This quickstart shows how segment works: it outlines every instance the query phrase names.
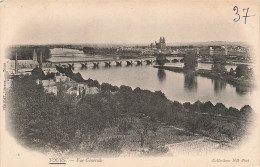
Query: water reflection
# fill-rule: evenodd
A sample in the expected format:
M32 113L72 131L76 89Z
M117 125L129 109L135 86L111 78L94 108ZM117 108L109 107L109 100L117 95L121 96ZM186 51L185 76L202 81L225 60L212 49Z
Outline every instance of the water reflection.
M197 85L198 85L197 81L197 77L193 74L195 73L189 72L187 73L185 73L184 76L184 88L190 90L197 90Z
M213 81L214 85L214 89L215 93L217 93L221 92L221 91L226 89L226 82L219 80L215 80Z
M244 95L247 94L247 93L252 91L254 89L250 87L248 87L236 86L236 93L240 95Z
M91 68L94 70L99 69L99 66L95 66L95 65Z
M83 66L82 65L81 70L87 70L87 66Z
M160 69L158 69L158 71L157 75L159 79L161 82L165 80L166 78L166 74L164 70Z

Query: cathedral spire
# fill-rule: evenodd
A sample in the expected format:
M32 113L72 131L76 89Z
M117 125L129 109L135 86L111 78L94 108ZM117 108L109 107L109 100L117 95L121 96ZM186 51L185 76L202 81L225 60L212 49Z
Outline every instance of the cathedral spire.
M42 68L42 51L40 54L40 57L39 68L43 69Z

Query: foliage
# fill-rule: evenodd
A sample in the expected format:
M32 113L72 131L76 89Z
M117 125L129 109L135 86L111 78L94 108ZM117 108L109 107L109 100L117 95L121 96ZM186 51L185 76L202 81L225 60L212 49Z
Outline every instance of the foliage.
M198 60L198 56L195 54L186 54L184 57L184 69L187 70L195 70L195 69L198 65L197 58Z
M156 61L158 65L163 65L168 62L170 61L168 60L167 60L165 55L161 54L159 54L158 56L157 54Z
M227 71L225 67L225 65L219 63L215 63L212 68L212 70L218 73L223 74Z
M122 142L123 138L116 136L119 134L127 135L131 131L137 136L139 147L150 147L155 151L165 150L163 146L157 147L153 140L152 136L158 133L158 124L163 123L163 124L172 125L182 128L192 133L198 133L219 139L222 135L227 140L239 140L245 132L246 123L241 121L248 121L253 113L252 107L246 105L239 110L233 107L227 108L221 103L214 105L210 102L205 103L198 101L192 104L187 102L183 104L176 101L169 101L161 91L152 92L138 88L134 90L130 87L122 85L116 92L112 91L113 87L108 83L101 84L101 88L102 92L100 94L88 95L77 100L72 96L64 94L55 95L46 93L43 88L35 83L31 76L25 76L21 78L14 78L11 88L7 94L8 105L7 122L8 127L19 140L21 142L31 147L44 148L50 147L57 150L69 150L73 152L81 151L86 152L104 151L102 152L120 152L123 147ZM110 128L118 129L113 133L107 133L104 138L104 132Z
M231 68L229 74L233 76L235 75L235 72L233 68Z
M252 78L253 73L252 70L249 69L247 65L241 64L239 65L238 65L235 71L236 71L236 77L241 78L239 77L243 77L242 76L248 79Z
M213 63L212 70L218 73L223 74L227 71L225 66L226 62L226 58L224 56L216 55L214 56L213 57Z
M98 149L104 152L104 151L106 152L115 153L113 152L117 153L120 153L123 145L119 142L122 140L118 137L114 137L116 138L111 138L103 140L99 143L99 147Z
M65 68L57 66L56 67L57 71L61 72L59 73L64 73L66 76L79 83L88 83L86 84L90 87L95 87L100 88L100 85L98 81L97 80L93 80L89 78L88 80L84 80L84 79L80 73L79 72L77 73L73 73L71 68Z

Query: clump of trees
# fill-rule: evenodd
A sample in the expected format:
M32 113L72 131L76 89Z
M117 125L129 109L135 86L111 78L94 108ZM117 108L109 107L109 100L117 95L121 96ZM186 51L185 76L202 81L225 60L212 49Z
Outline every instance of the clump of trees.
M235 76L239 78L241 77L245 77L247 79L251 79L253 76L253 70L248 67L247 65L241 64L239 65L238 65L235 71L236 71L236 72Z
M123 85L118 88L106 83L101 84L101 93L92 95L87 95L78 100L72 96L62 93L57 96L46 93L40 85L37 85L31 76L25 76L21 78L14 78L11 88L7 93L7 124L9 129L21 143L33 148L41 148L45 149L50 148L57 150L67 150L74 152L90 153L95 151L120 153L127 139L117 133L127 135L131 131L137 136L139 147L148 147L158 149L150 136L157 133L157 128L156 123L158 122L183 128L191 133L197 133L219 139L229 141L240 140L245 133L246 123L252 115L253 111L251 107L247 105L243 107L239 110L233 107L227 108L221 103L214 105L210 102L205 103L198 101L192 104L188 102L183 104L176 101L169 101L161 91L152 92L148 90L143 90L139 88L132 89L131 87ZM114 131L106 132L110 129L118 129ZM166 151L162 146L161 151Z
M191 52L187 53L184 57L184 70L190 70L194 71L198 65L197 58L198 60L198 57L196 53L189 53Z
M102 83L100 87L101 87L101 91L104 92L115 92L119 91L119 87L111 85L112 84L106 83Z
M226 59L224 56L215 55L214 57L213 55L213 61L212 70L216 72L216 73L223 74L227 72L226 67L225 69Z
M235 71L232 67L228 73L227 70L225 66L226 64L226 58L222 56L214 56L213 59L212 71L223 75L230 74L228 75L233 76L239 78L244 77L246 79L252 79L253 77L253 70L248 67L249 66L244 64L240 64L236 67Z
M31 73L33 78L38 79L44 79L45 77L45 75L42 69L37 66L37 67L33 69Z
M168 62L170 61L165 57L167 56L163 54L159 54L158 56L157 54L156 61L158 65L163 65Z

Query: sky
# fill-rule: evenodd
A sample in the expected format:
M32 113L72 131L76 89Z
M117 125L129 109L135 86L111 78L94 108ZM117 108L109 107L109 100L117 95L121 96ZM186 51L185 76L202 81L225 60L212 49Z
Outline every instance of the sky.
M0 4L1 6L1 31L2 41L9 44L56 44L60 43L69 44L89 43L100 44L148 44L156 40L158 41L160 36L166 37L166 43L180 43L195 42L218 41L240 41L245 42L251 39L259 29L259 19L257 1L229 0L221 1L206 0L173 1L165 0L157 1L153 0L133 1L113 0L107 1L101 0L91 1L85 0L63 1L57 0L33 1L29 0L22 2L11 0ZM248 24L244 24L243 12L242 8L250 7L248 15L257 15L246 19ZM234 23L233 19L237 17L232 7L238 6L241 17L240 21Z

